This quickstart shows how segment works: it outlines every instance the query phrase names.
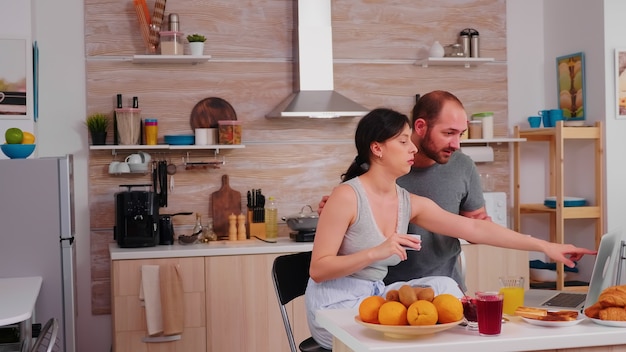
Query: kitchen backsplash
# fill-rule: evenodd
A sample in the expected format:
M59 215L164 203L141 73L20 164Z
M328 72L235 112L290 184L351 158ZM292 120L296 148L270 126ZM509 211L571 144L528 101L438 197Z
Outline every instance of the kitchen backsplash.
M119 58L145 53L132 1L109 1L85 0L85 31L87 70L87 112L113 112L116 94L123 93L125 107L132 96L138 96L142 117L158 119L160 143L164 134L193 134L189 122L191 110L198 101L208 97L220 97L232 104L242 125L244 149L221 150L217 156L226 162L220 169L186 170L182 165L183 151L167 154L148 151L154 157L167 159L179 165L167 206L161 212L172 213L184 211L200 212L204 220L208 218L210 194L220 188L222 174L229 174L231 187L243 194L250 188L262 188L264 195L277 197L280 218L297 212L307 203L315 209L322 195L329 194L354 157L353 134L358 119L321 120L317 119L269 120L264 116L292 91L292 8L294 0L263 0L171 1L166 4L166 13L179 13L181 32L206 34L205 53L213 58L201 64L136 64ZM391 3L363 1L333 1L332 12L335 90L370 109L385 106L410 114L415 95L437 89L450 90L463 101L468 113L491 111L495 113L494 136L507 136L507 86L505 0L444 0L436 2L421 0L398 0ZM89 192L91 231L92 313L110 314L110 276L108 244L113 242L114 193L120 190L119 184L151 183L149 175L110 176L107 165L114 159L119 160L133 151L90 151ZM481 56L495 58L495 63L468 68L461 66L431 66L426 68L413 64L420 54L427 52L435 39L444 45L455 42L459 31L468 27L480 30ZM509 193L509 145L494 143L495 162L479 165L480 171L496 175L496 190ZM191 230L195 217L174 217L176 227ZM213 151L191 151L189 156L195 160L213 159ZM110 130L108 144L113 143Z

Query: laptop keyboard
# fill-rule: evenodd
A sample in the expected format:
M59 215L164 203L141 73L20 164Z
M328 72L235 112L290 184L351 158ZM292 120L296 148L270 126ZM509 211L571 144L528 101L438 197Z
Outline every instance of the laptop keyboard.
M586 298L586 294L574 293L559 293L547 301L542 305L546 306L565 307L575 308L584 302Z

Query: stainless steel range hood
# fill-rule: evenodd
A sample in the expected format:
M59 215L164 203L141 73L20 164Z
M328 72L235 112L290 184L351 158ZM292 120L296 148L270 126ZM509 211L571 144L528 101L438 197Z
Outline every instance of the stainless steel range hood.
M297 20L294 29L297 33L294 37L294 92L265 116L269 118L296 117L321 118L329 118L362 116L368 112L363 106L334 91L332 39L331 14L331 0L296 0L294 16Z

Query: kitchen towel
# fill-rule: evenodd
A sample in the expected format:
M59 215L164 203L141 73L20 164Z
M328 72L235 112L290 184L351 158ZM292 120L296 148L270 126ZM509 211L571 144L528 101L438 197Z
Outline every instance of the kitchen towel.
M182 334L183 330L184 322L183 296L182 280L178 266L173 264L160 266L160 288L163 330L163 335L168 336Z
M144 301L146 317L146 322L148 334L150 336L154 336L163 332L163 323L161 305L160 282L160 269L159 265L141 265L141 282L139 298L140 300Z

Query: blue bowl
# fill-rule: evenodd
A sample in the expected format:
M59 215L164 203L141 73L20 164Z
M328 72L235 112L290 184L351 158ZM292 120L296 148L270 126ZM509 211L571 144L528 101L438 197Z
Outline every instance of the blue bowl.
M193 135L165 135L164 137L164 141L166 144L173 145L193 145L195 142L195 136Z
M0 147L3 153L8 157L12 159L24 159L31 155L35 149L36 144L2 144Z

